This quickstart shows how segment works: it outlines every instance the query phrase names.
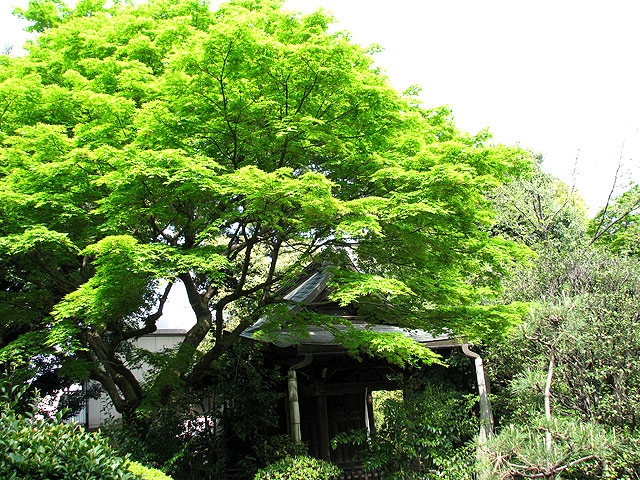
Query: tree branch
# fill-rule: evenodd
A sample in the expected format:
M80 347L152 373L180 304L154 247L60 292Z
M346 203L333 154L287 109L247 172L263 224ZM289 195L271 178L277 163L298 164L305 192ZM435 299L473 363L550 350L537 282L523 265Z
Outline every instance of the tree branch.
M163 313L163 309L174 282L170 282L165 289L164 293L160 299L158 308L156 312L146 317L144 321L144 327L137 329L125 332L122 333L120 340L125 341L130 339L139 337L143 335L155 332L157 328L156 322L159 320Z

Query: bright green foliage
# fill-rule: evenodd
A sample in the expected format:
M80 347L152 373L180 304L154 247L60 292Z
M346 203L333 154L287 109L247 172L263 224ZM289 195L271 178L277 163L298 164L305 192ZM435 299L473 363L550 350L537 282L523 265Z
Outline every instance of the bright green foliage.
M154 0L142 5L83 0L72 10L60 0L33 0L23 14L40 34L24 58L0 58L0 196L0 291L5 322L0 329L0 355L18 361L46 353L64 365L66 373L98 380L128 419L146 395L124 357L127 342L155 329L171 285L180 281L187 290L195 324L147 397L164 404L177 385L198 385L214 360L230 348L242 331L261 317L287 323L281 291L311 262L326 262L342 272L356 262L367 275L335 275L335 300L360 304L362 318L371 322L390 320L406 326L479 338L504 333L520 316L518 305L504 305L496 296L502 273L526 251L489 233L493 218L485 193L529 166L528 154L514 148L485 146L487 134L470 135L457 131L447 108L421 109L412 99L393 90L367 53L341 33L329 33L330 16L320 11L303 17L281 10L281 1L230 1L214 12L201 0ZM423 352L400 345L396 338L379 336L374 352L394 359ZM208 333L214 341L202 344Z
M88 434L78 425L61 423L61 413L55 419L44 419L34 416L36 409L33 405L32 410L26 414L18 414L14 411L19 393L16 388L9 392L3 388L0 398L0 471L0 477L7 480L46 480L73 478L83 478L101 480L131 480L142 478L127 469L127 461L116 454L106 441L96 433Z
M306 456L297 456L295 457L288 457L273 464L259 471L254 478L254 480L332 480L337 478L340 474L340 469L333 465L325 461Z
M134 474L140 478L146 480L172 480L172 477L165 474L161 471L156 469L147 467L137 462L129 461L127 464L128 471Z
M357 358L362 352L375 357L385 358L390 362L400 366L439 363L439 356L434 352L400 333L389 333L381 334L368 330L348 329L335 331L335 338Z

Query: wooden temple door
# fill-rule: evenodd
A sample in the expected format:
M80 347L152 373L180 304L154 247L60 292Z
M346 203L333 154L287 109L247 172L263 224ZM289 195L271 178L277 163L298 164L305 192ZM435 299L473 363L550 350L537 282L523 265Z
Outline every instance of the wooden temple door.
M333 438L340 433L349 433L359 430L367 430L371 432L373 428L371 421L373 415L372 406L368 401L368 395L366 390L355 393L347 393L327 396L327 406L329 438ZM336 449L330 449L330 460L344 470L340 480L372 480L380 478L378 472L363 472L361 463L356 460L359 446L350 445L338 445Z
M337 435L343 433L348 434L355 431L369 428L369 408L366 401L366 391L362 391L354 393L348 393L321 395L306 398L301 404L301 416L303 439L308 444L310 453L317 458L322 458L336 464L346 470L359 469L359 463L354 460L358 447L351 445L338 445L336 449L331 448L331 440Z
M356 393L347 393L327 396L327 415L329 439L334 438L337 434L344 433L348 434L357 430L361 430L366 428L366 420L368 413L365 409L365 395L363 391ZM330 454L330 460L342 468L348 468L353 466L355 457L357 452L357 447L353 445L339 445L335 450L331 449Z

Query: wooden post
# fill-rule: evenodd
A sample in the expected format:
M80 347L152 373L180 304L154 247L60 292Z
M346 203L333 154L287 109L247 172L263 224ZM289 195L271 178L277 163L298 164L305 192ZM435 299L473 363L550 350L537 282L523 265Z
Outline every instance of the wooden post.
M290 425L292 440L295 442L301 442L300 413L298 391L297 375L295 370L289 369L287 374L288 380L288 392L290 420Z
M305 358L300 362L290 367L287 373L288 385L289 415L291 436L293 441L298 443L302 442L300 422L300 413L297 376L296 370L310 364L313 358L312 354L305 354Z
M319 436L320 452L323 460L330 461L330 444L329 425L327 405L327 399L325 394L322 393L316 397L317 424Z

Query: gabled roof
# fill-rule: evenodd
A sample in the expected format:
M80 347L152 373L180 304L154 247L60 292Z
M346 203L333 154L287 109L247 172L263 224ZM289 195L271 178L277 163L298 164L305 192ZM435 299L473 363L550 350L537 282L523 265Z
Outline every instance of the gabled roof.
M371 324L354 315L356 309L352 306L341 307L335 302L323 302L324 306L309 306L310 310L329 314L338 318L349 320L355 329L383 333L401 334L431 348L438 348L456 346L467 343L464 339L453 337L447 334L433 335L425 330L403 328L392 324ZM313 325L306 326L306 334L302 335L286 328L269 333L268 340L261 340L254 335L262 330L268 321L263 318L240 334L245 338L270 343L278 347L285 348L298 344L302 350L326 347L339 347L333 333L324 327ZM303 309L319 299L327 299L331 291L327 286L331 273L325 268L319 265L309 266L291 287L282 291L283 298L295 303L290 309L295 312ZM336 325L336 330L346 330L351 327Z
M329 271L320 267L318 269L303 279L288 292L284 295L284 299L301 304L293 309L300 309L305 304L313 302L323 291L327 289L327 283L329 279Z

